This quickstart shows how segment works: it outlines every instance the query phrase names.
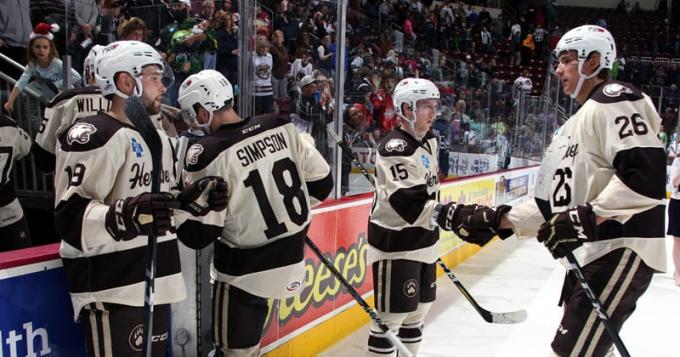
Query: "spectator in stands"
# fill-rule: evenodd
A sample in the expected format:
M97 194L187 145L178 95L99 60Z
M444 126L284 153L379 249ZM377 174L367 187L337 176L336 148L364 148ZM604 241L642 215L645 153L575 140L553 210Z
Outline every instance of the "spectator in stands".
M238 70L238 58L239 52L237 32L238 28L235 26L232 13L223 11L219 11L216 15L216 31L215 35L217 43L217 47L216 70L223 74L233 86L237 86L238 82L237 72Z
M190 16L191 0L180 0L172 5L175 22L165 27L162 32L160 49L166 57L166 61L171 65L176 80L167 90L166 95L171 105L177 107L177 93L179 86L189 75L197 73L204 68L205 53L215 51L215 35L212 29L198 26L202 21Z
M9 112L14 112L14 102L30 81L34 81L40 85L45 98L51 98L58 93L59 90L63 89L63 65L53 41L54 38L53 31L58 27L44 23L39 23L35 28L31 34L27 52L27 64L21 76L14 86L3 108ZM70 70L71 88L76 83L80 83L81 79L80 74L72 69Z
M79 31L80 27L77 21L78 19L73 6L67 6L66 0L30 0L30 10L31 24L37 24L42 23L57 24L61 30L55 32L53 42L58 53L63 54L70 54L69 47L75 38L75 34ZM7 8L3 8L3 12L2 21L4 22L6 18L5 12Z
M379 90L370 96L370 100L372 107L373 122L375 123L373 126L375 130L379 130L382 136L386 135L394 129L398 121L398 119L392 96L397 82L397 79L393 73L387 74L382 77Z
M29 37L32 29L30 16L29 1L0 0L0 7L3 13L2 15L3 21L2 31L0 31L0 53L4 54L12 59L22 66L26 65L26 54L30 38ZM7 74L13 78L17 78L22 74L22 70L13 66L7 66L2 68Z
M133 17L128 20L124 21L118 28L118 39L123 40L145 41L147 34L147 29L146 25L143 20L137 17Z
M532 34L528 34L522 42L521 55L521 63L524 65L528 65L530 61L534 56L535 52L535 45Z
M480 33L481 40L480 41L481 45L480 52L485 54L491 52L492 41L492 37L486 26L483 26Z
M331 67L333 62L332 57L333 55L329 48L330 40L330 35L326 35L321 39L321 44L317 47L316 51L318 59L318 67L326 72L329 76L334 76L334 68Z
M666 107L664 112L660 115L662 120L662 124L667 136L670 138L672 134L676 131L678 123L678 115L674 108L670 106Z
M524 69L521 75L516 78L514 82L514 88L518 93L522 93L529 94L533 88L533 84L530 78L528 69Z
M276 99L288 97L287 88L288 83L287 80L290 65L288 61L288 53L284 45L285 41L283 32L277 29L273 32L270 52L272 56L273 61L272 78L272 82L274 97Z
M355 103L347 107L344 115L343 128L343 138L349 147L361 147L376 148L370 141L368 137L372 134L366 132L370 122L368 110L361 104ZM352 167L351 163L352 159L349 155L343 152L341 168L341 193L344 197L350 189L350 185L349 178Z
M252 90L251 94L255 97L255 115L259 115L273 112L273 96L272 79L273 57L269 52L270 48L269 42L265 36L258 36L255 43L255 51L252 55L252 63L253 73L251 74L252 82Z
M451 116L450 148L454 151L464 151L464 132L469 129L471 118L465 113L466 109L466 104L465 100L461 99L456 102L456 106L454 107L454 111Z
M324 111L320 103L321 95L317 90L317 85L314 79L311 75L306 75L300 81L301 94L299 99L296 104L296 114L303 120L307 122L311 125L311 134L315 141L315 145L317 149L328 162L332 161L331 152L328 145L326 127L333 120L331 107L327 107Z
M509 45L511 54L510 63L511 66L519 66L522 58L521 55L522 42L521 27L519 23L516 23L512 25L510 32Z
M205 20L212 21L214 17L216 8L214 0L204 0L202 4L202 12L197 17L202 20Z
M432 125L432 132L437 137L439 145L438 159L439 175L440 179L444 179L447 178L449 170L449 146L451 130L450 114L448 106L441 106L441 115L438 115Z
M301 90L299 84L299 82L304 76L309 75L311 76L313 72L313 66L311 62L311 53L307 52L300 52L297 57L292 63L289 75L291 79L290 88L289 92L290 92L292 99L294 103L298 100Z
M538 24L534 30L533 35L534 42L535 46L535 50L536 54L542 56L546 48L547 31L543 28L541 24Z
M95 28L94 38L96 43L100 45L105 45L117 41L117 34L119 25L124 21L124 14L118 2L111 0L105 0L100 3L100 15L97 20Z
M232 1L230 0L223 0L221 6L221 10L226 11L224 12L233 13L234 11L238 11L232 5Z

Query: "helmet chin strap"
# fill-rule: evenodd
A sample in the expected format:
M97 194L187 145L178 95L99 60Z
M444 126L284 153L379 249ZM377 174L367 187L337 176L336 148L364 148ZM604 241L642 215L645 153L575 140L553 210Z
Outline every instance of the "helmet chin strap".
M210 111L208 111L209 115L209 118L207 123L203 124L199 124L199 127L203 129L206 133L211 133L211 131L210 126L214 117L214 112Z
M408 118L408 117L400 113L398 114L409 124L403 127L405 130L407 132L417 139L422 140L424 136L420 136L416 135L415 126L416 116L415 111L416 103L412 101L411 105L412 111L412 118Z
M595 77L600 71L599 69L591 74L587 76L582 73L582 69L584 64L586 60L584 59L579 59L578 69L579 77L576 87L574 91L570 96L572 99L576 99L582 87L582 86L586 79L589 79Z
M136 78L135 77L135 81L136 85L132 95L136 96L141 98L143 90L143 85L141 80L141 76ZM129 96L123 93L116 87L114 94L126 100Z

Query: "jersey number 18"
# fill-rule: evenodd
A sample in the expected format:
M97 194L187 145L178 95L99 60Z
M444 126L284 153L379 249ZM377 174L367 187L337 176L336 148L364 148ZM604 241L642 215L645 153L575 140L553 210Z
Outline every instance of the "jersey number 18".
M287 213L291 221L297 225L301 225L305 223L308 216L309 210L304 192L302 189L302 181L298 173L295 163L290 158L283 158L275 162L272 168L272 176L279 192L283 197L283 202ZM244 185L253 189L261 212L265 221L267 228L264 232L268 239L274 238L288 231L284 223L279 221L275 214L267 194L259 171L256 169L251 171L248 176L244 181ZM291 179L291 185L287 184L284 175L287 171ZM295 200L297 200L300 208L300 212L296 209Z

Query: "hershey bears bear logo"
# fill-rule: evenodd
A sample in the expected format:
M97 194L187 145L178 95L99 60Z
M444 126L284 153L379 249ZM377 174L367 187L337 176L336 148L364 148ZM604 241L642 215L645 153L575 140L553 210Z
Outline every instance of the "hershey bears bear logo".
M96 127L89 123L77 123L72 126L67 135L67 142L70 146L75 142L81 144L85 144L89 142L91 135L97 131Z

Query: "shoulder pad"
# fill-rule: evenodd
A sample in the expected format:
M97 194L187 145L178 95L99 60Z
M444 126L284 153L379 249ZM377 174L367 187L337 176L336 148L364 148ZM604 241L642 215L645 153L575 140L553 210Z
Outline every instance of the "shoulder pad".
M79 152L93 150L103 146L120 130L126 127L124 124L104 113L99 113L96 115L82 119L70 126L59 138L60 145L63 151Z
M48 108L52 108L65 101L79 95L85 95L102 94L97 86L86 86L88 87L66 89L55 96L47 105Z
M410 156L417 150L418 145L413 138L402 131L401 130L395 129L386 136L381 142L379 146L379 154L384 157L389 156Z
M636 101L643 98L642 92L632 84L618 81L607 81L596 88L590 98L597 102L608 104L626 101Z

